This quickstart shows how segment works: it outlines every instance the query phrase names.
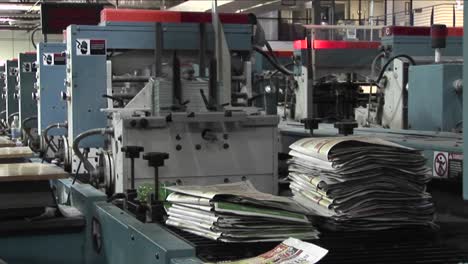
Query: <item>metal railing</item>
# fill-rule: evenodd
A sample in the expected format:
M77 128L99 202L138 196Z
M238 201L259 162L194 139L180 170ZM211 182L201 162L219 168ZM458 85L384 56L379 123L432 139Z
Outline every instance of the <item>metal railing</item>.
M369 25L306 25L302 25L306 30L310 30L311 34L315 40L342 40L365 41L379 41L381 36L380 34L383 26Z
M384 21L384 24L388 25L409 26L429 26L433 24L445 24L451 27L463 27L463 9L459 8L457 4L444 3L420 8L412 8L411 12L403 11L398 12L381 16L371 17L369 21Z

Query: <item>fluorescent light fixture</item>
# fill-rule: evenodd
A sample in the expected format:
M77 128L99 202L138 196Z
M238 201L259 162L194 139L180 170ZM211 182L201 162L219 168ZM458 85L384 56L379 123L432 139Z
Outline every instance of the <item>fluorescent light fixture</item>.
M182 11L201 12L205 12L212 9L212 0L190 0L185 2L167 9L169 11ZM217 2L217 6L219 7L226 4L233 2L235 0L218 0Z
M267 5L268 5L280 2L282 0L275 0L271 1L260 3L259 4L244 8L237 10L236 13L245 12L245 11L253 9Z
M40 6L39 5L35 6L30 5L12 4L1 4L0 2L0 11L38 11L40 10Z

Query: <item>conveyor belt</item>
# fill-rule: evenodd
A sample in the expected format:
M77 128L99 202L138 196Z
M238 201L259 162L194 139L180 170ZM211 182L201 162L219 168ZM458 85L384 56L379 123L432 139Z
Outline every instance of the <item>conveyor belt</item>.
M357 263L361 264L370 263L374 264L380 263L468 263L468 231L465 223L442 224L440 231L431 231L399 230L368 232L333 232L323 233L320 240L310 241L330 250L329 254L320 262L321 264L336 263ZM210 240L172 228L170 229L196 248L197 256L204 261L213 261L232 260L250 257L263 253L275 247L278 243L229 244Z

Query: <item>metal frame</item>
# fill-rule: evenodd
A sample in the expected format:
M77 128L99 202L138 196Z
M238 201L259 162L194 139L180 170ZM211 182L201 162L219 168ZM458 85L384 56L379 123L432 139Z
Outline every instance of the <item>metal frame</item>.
M37 114L37 105L32 95L35 91L36 75L37 66L36 65L36 60L37 56L36 53L19 53L18 64L18 74L19 80L18 85L19 89L18 94L18 103L20 126L22 126L22 123L26 118L36 116Z
M38 69L37 88L38 120L38 132L40 136L44 129L51 124L56 123L64 123L67 119L67 113L66 102L60 99L61 92L65 92L66 65L47 65L45 56L63 53L66 51L66 44L62 43L39 43L38 47L37 56ZM56 130L50 131L50 135L64 134Z

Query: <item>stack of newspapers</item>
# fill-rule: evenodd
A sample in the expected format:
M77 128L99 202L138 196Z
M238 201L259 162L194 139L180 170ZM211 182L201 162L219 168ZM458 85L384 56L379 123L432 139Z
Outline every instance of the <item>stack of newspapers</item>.
M290 187L294 195L294 199L309 210L313 214L321 216L325 228L335 230L379 230L400 227L411 227L420 226L434 228L435 209L430 194L425 191L430 178L425 167L425 160L419 151L377 138L353 136L349 137L317 138L304 138L291 145L289 171Z
M167 201L172 205L167 209L168 217L166 224L204 237L225 242L247 242L270 241L281 241L290 237L306 240L318 238L318 232L313 226L305 214L306 210L299 205L293 199L286 197L281 197L259 192L248 180L242 182L207 186L172 186L166 188L173 192L167 197Z

